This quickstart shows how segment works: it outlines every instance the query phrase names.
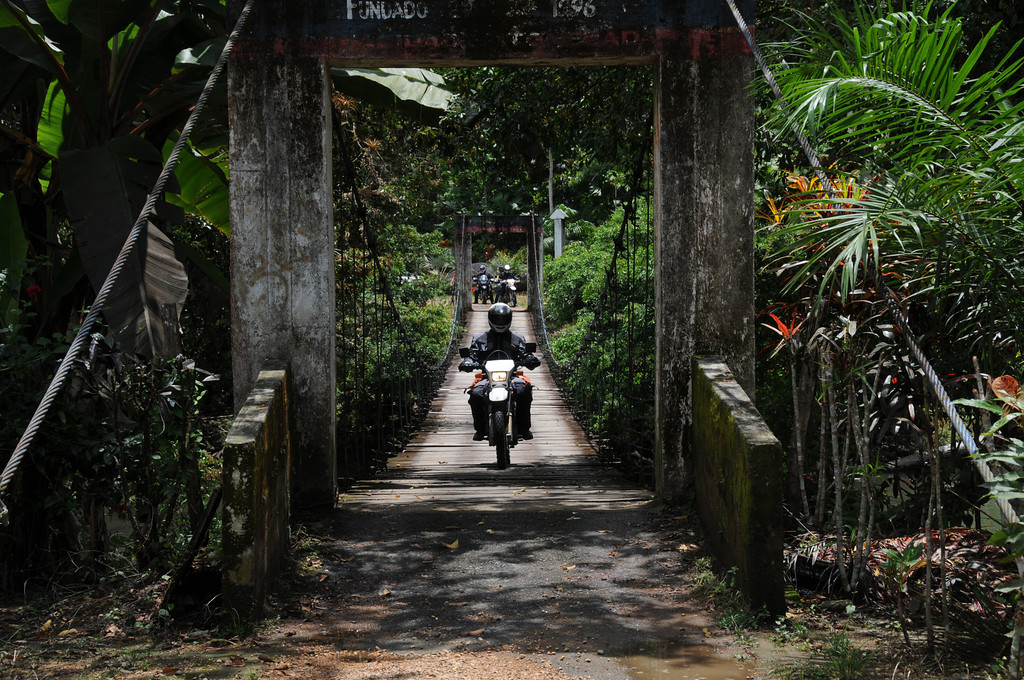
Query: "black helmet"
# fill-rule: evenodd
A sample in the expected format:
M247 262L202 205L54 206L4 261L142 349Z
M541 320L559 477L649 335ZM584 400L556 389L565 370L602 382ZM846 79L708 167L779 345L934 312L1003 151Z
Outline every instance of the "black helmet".
M479 266L479 271L481 272L485 271L485 265L481 264Z
M488 311L488 321L490 326L493 331L500 333L508 331L511 325L512 317L512 310L506 303L494 303Z

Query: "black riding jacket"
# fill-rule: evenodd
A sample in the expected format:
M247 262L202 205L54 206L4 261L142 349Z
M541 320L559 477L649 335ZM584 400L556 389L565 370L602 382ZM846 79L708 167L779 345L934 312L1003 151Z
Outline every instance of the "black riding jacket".
M471 344L469 360L478 365L482 365L490 353L496 350L504 350L517 364L531 370L540 365L540 361L535 355L526 353L525 339L522 335L509 331L499 333L492 330L476 335Z

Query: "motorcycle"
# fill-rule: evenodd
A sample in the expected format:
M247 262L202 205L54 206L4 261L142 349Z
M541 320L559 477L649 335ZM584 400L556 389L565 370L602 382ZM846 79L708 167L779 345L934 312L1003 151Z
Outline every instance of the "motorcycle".
M482 370L482 377L488 381L485 395L488 402L488 443L496 449L497 468L506 469L510 464L510 449L515 447L519 439L516 421L516 401L514 397L513 379L520 373L520 366L505 350L496 350L489 353L482 363L474 367ZM536 350L536 343L527 341L525 349L527 354L533 354ZM470 349L464 347L459 350L460 356L465 359L470 357Z
M497 287L497 302L503 302L512 306L516 306L517 302L516 285L519 279L513 278L506 278L499 281Z
M474 303L481 302L486 303L495 301L491 277L485 273L475 277L474 298Z

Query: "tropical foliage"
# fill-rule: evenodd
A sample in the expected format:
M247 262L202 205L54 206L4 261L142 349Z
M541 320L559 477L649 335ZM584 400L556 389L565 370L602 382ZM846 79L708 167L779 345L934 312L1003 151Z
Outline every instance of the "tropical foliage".
M459 95L443 128L463 152L448 157L443 167L444 207L455 214L540 214L546 218L558 203L576 210L574 219L596 223L606 220L614 206L627 198L632 161L648 141L652 106L652 74L649 68L624 67L602 68L487 68L443 70L448 86Z
M40 286L43 312L36 319L40 331L64 330L71 313L90 297L80 279L83 269L93 289L98 290L136 218L161 168L165 144L183 123L209 70L208 51L215 48L223 25L223 7L216 2L198 6L193 14L171 14L148 2L124 1L104 4L101 12L89 3L3 3L0 7L4 86L0 92L7 173L0 190L16 197L17 210L7 210L0 229L14 240L23 229L21 253L40 263L34 283ZM139 254L111 296L113 303L105 314L120 345L128 350L173 357L180 341L162 336L164 318L173 327L186 295L187 278L171 244L159 229L183 221L182 209L160 201L152 225L140 243ZM206 217L227 216L209 209L211 193L225 190L223 173L216 164L219 140L215 135L196 143L186 159L183 189L174 202ZM18 286L7 286L7 296L18 296Z
M571 241L560 258L545 262L544 311L555 375L572 403L576 417L596 441L604 458L622 465L645 483L653 483L654 361L653 260L649 196L640 193L635 201L616 209L606 223L592 228L586 241Z
M1021 59L1015 48L993 58L990 48L1001 30L994 26L972 44L964 40L964 23L952 11L890 10L865 4L799 15L800 30L774 49L774 62L786 65L775 73L789 106L777 109L771 123L776 136L805 132L827 167L778 173L789 186L781 190L775 178L762 210L769 269L779 277L764 319L768 349L761 369L775 387L785 379L792 397L790 420L776 431L789 432L789 505L803 527L827 533L835 544L835 578L843 591L862 594L876 578L870 566L870 547L879 537L923 532L923 563L925 607L920 621L901 620L901 626L925 625L929 645L937 644L932 627L940 626L948 643L951 625L978 624L970 605L952 600L944 583L946 528L954 526L994 527L973 464L957 441L921 367L912 356L885 299L891 292L904 308L944 387L956 396L987 395L990 375L1020 371L1022 359L1021 230L1024 135ZM996 640L1007 623L977 625L976 634ZM977 413L966 413L977 436L989 428ZM1013 610L993 604L984 611L998 618ZM763 367L782 363L790 370L774 372Z
M931 315L949 320L945 330L988 358L1007 361L1019 355L1024 337L1012 311L1024 308L1021 261L1017 255L1024 237L1020 219L1024 208L1024 170L1018 160L1024 150L1024 95L1021 80L1024 58L1009 53L993 70L978 74L976 69L996 28L967 50L960 21L946 13L933 19L906 11L879 16L861 5L851 17L838 13L827 22L812 22L804 40L794 44L784 59L795 66L778 75L791 108L788 119L832 151L835 165L856 170L860 189L855 195L815 196L790 231L801 264L792 271L791 286L799 287L820 273L823 289L837 282L843 295L860 285L864 266L876 267L913 301L920 297Z

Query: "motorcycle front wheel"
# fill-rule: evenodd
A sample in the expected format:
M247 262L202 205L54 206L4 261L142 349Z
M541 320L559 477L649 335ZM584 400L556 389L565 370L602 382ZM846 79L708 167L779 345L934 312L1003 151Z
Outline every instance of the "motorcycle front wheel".
M499 409L491 413L491 428L492 442L496 449L497 465L498 469L506 469L510 463L510 459L508 443L506 436L506 416L504 412Z

